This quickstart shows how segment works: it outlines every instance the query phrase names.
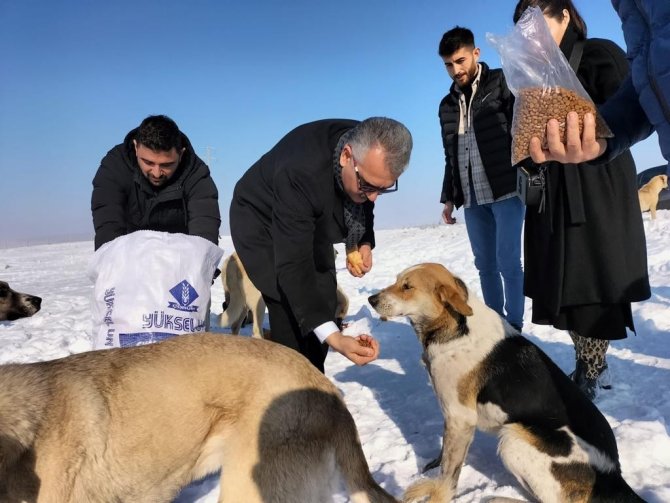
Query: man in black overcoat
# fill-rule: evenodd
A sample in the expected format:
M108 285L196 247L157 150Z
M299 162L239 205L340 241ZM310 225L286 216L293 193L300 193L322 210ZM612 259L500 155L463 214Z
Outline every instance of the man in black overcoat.
M396 190L398 178L408 165L412 146L412 138L406 127L393 119L375 117L360 121L341 119L326 119L302 125L290 132L252 166L236 184L230 208L230 227L234 246L252 282L261 292L268 308L272 340L299 351L322 371L329 346L361 366L377 358L380 349L377 341L368 335L344 336L335 322L337 280L333 244L345 241L347 254L347 270L358 278L371 270L374 244L373 217L374 200L381 194Z

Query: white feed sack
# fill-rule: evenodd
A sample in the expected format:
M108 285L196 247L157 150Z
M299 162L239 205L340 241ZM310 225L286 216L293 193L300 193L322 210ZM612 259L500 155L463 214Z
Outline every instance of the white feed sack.
M94 284L92 307L93 330L92 335L95 349L134 346L157 342L172 336L205 331L213 274L223 255L223 250L204 238L182 234L151 231L138 231L117 238L98 249L90 262L88 273Z

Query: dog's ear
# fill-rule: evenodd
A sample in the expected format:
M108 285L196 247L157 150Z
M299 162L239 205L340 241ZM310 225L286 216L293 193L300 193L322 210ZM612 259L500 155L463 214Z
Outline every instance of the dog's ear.
M460 288L460 286L440 284L437 289L438 298L443 305L449 305L459 313L465 316L470 316L474 313L471 308L467 303L467 295L465 294L466 290Z

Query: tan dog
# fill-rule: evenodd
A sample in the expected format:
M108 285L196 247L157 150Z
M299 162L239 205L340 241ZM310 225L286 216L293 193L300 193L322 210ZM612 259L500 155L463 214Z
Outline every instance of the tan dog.
M383 317L408 316L424 349L423 357L445 419L440 477L435 480L425 479L410 487L404 497L404 502L444 503L454 498L460 472L476 429L497 434L499 439L498 451L506 467L536 499L543 503L590 502L598 501L643 502L622 479L615 438L609 425L597 408L576 386L539 348L522 336L495 312L469 292L465 284L440 264L419 264L400 273L395 283L369 298L370 303Z
M225 298L224 309L219 318L219 327L230 327L232 334L239 334L240 328L249 320L253 321L252 336L258 338L269 338L269 331L264 331L262 327L266 306L261 294L249 278L237 254L233 252L224 262L221 273L221 277ZM338 285L337 290L337 306L335 317L339 323L347 315L349 303L348 298Z
M668 189L668 179L667 175L658 175L651 178L649 182L644 185L639 189L638 194L641 212L650 211L652 220L656 218L656 209L658 202L660 192L664 189Z
M225 259L222 269L221 276L225 298L224 309L219 318L219 327L230 327L232 334L239 334L241 328L247 319L252 319L252 337L263 338L264 333L262 327L266 306L261 294L249 278L236 252Z
M12 321L17 319L31 316L40 310L42 298L36 296L23 293L17 292L10 287L8 283L4 281L0 281L0 321Z
M397 501L379 486L370 475L353 419L334 385L297 352L268 341L228 335L199 334L179 336L152 345L89 352L47 362L0 366L0 501L42 503L158 503L171 501L182 487L194 479L222 469L219 503L319 503L330 501L334 475L339 471L354 503L388 503Z

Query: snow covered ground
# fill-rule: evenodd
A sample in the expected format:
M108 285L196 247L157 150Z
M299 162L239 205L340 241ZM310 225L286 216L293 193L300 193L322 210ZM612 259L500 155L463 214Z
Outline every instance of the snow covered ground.
M479 293L479 282L463 223L454 225L378 231L373 270L363 279L352 278L345 270L343 253L338 258L338 280L350 299L347 334L370 333L381 341L381 358L365 367L357 367L338 354L331 353L326 363L327 375L336 383L356 421L373 476L388 490L398 496L419 476L421 467L439 451L442 419L426 374L420 362L420 348L412 329L404 318L382 322L369 306L366 297L394 281L396 274L409 265L428 261L442 263ZM614 382L613 390L604 392L596 402L611 424L617 439L625 479L648 503L670 502L670 211L659 211L656 223L644 214L653 297L632 307L638 334L612 344L608 359ZM94 249L91 241L0 250L0 277L17 290L43 296L43 309L32 318L0 323L0 363L46 360L92 349L89 299L93 288L85 272ZM477 433L461 475L455 502L477 502L490 495L527 497L496 455L495 438ZM530 307L527 303L524 334L544 349L566 373L573 369L573 350L568 334L530 323ZM178 503L215 503L218 493L217 477L210 477L183 490ZM223 292L219 281L213 286L213 325L221 308ZM229 237L219 243L227 255L233 251ZM341 493L334 498L338 503L348 501ZM245 327L243 334L250 334L250 327Z

